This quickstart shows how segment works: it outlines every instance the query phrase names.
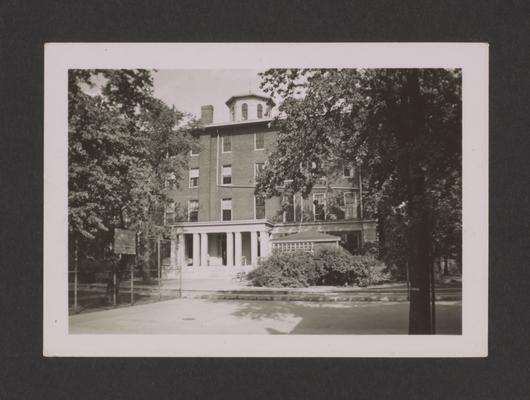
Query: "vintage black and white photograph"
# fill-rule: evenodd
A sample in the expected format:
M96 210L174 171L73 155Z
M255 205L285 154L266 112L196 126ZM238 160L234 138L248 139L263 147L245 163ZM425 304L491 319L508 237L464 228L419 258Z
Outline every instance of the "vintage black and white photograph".
M59 83L48 73L46 91L61 103L47 101L49 115L62 118L47 125L46 142L58 157L48 161L48 196L45 211L61 216L58 225L64 244L57 236L47 248L51 258L59 248L63 261L45 264L45 342L49 340L50 355L87 355L80 343L92 339L97 355L114 355L96 343L133 337L132 348L144 337L158 356L155 334L175 345L174 336L181 343L167 351L167 355L220 355L219 347L229 355L278 355L297 340L292 350L301 355L304 343L318 347L316 340L326 339L314 354L353 356L356 351L330 348L332 342L346 341L365 347L357 354L380 354L379 342L391 356L393 339L402 340L400 350L406 356L408 345L422 340L426 354L463 355L464 341L477 339L469 354L486 355L487 318L487 242L478 219L488 206L480 191L487 184L479 174L484 166L487 115L477 113L464 120L465 98L481 98L481 75L466 89L471 68L465 59L466 48L444 49L450 61L429 63L425 54L416 65L405 65L381 50L376 60L363 64L355 46L332 49L325 45L313 45L334 55L337 62L316 62L319 53L300 46L277 45L262 49L275 61L267 63L257 44L244 62L238 63L251 44L232 50L211 44L212 49L228 50L231 61L215 63L216 55L181 63L176 46L168 63L167 52L160 51L159 61L147 66L141 48L130 48L122 62L119 51L105 53L111 62L83 57L66 62L56 69ZM62 351L55 344L58 331L71 341ZM472 202L463 207L465 194L474 185ZM59 318L46 318L47 307ZM344 52L351 52L351 61L343 61ZM372 353L365 342L374 339ZM222 344L216 349L209 336ZM52 319L59 325L46 329ZM63 130L59 135L51 125ZM477 45L478 53L488 55Z

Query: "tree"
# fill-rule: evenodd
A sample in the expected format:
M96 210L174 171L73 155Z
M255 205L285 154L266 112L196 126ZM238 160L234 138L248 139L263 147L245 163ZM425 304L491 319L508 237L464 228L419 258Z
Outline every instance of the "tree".
M459 187L461 172L461 78L459 70L426 69L318 70L274 70L262 74L262 89L283 99L279 108L282 117L274 121L279 132L276 148L259 179L256 191L270 196L279 194L283 180L290 179L292 188L307 196L315 183L325 172L325 165L336 159L354 163L362 168L366 192L365 210L377 216L383 256L400 265L409 264L411 289L409 332L415 334L431 333L430 274L434 256L435 230L439 244L448 244L449 236L456 247L461 246L459 235L460 208L454 209L449 218L443 212L448 208L439 200L445 196L460 198ZM458 200L451 205L458 207Z
M82 258L106 259L121 272L130 260L126 257L115 258L110 251L114 228L128 228L140 232L140 249L145 249L145 241L150 237L166 234L161 216L167 199L164 186L169 173L176 180L180 179L192 142L187 126L176 127L183 119L183 115L152 96L152 78L150 72L145 70L69 70L69 117L69 241L80 247ZM144 251L138 256L147 256Z

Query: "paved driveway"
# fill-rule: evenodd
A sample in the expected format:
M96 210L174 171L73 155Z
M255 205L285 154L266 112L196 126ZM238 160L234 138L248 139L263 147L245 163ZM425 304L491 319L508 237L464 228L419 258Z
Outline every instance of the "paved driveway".
M408 327L408 302L393 303L385 302L322 302L272 301L205 300L193 299L178 299L168 301L76 315L70 317L70 333L87 334L406 334ZM437 334L461 334L461 304L457 302L442 302L437 305Z

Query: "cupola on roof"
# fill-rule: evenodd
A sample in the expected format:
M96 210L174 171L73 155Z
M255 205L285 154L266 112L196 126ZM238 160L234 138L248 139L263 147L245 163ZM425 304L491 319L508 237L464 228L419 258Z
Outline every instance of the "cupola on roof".
M249 99L260 99L264 101L273 108L276 105L274 101L269 97L264 96L255 94L253 93L248 93L246 94L234 95L229 98L226 102L225 104L229 107L234 102L238 100Z
M270 98L265 96L255 94L248 92L250 93L232 96L226 101L226 105L229 107L230 113L230 122L237 122L251 120L257 120L270 117L270 111L275 105L274 101Z

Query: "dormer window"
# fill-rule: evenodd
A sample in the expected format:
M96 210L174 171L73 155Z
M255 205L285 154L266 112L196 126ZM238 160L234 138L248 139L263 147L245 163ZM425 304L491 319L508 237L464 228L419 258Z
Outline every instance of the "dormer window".
M243 103L242 106L242 120L247 120L248 118L248 107L247 103Z
M257 107L257 118L260 119L263 117L263 106L260 104L258 104Z
M230 121L235 121L235 107L232 105L230 108Z

